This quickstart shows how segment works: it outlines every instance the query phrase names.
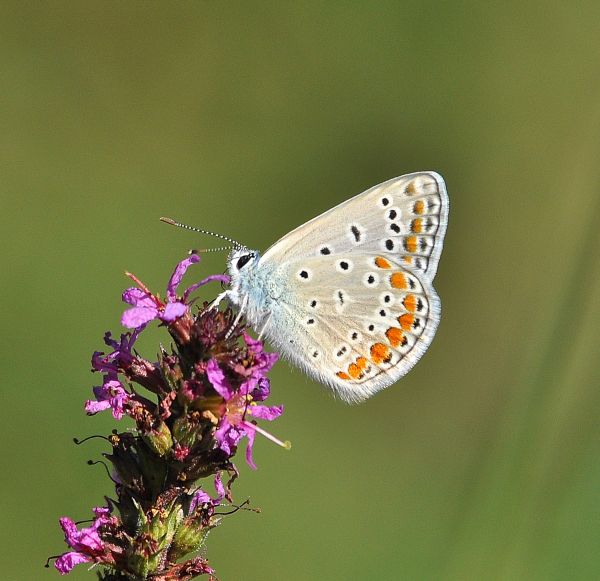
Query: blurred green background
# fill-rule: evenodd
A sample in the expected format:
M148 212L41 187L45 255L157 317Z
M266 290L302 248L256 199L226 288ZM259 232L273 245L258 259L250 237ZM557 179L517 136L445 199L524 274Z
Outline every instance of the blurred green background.
M262 508L262 515L239 512L210 535L208 555L222 580L551 580L600 578L599 362L600 322L600 5L596 2L405 2L3 2L0 8L0 128L2 271L2 445L1 514L2 580L57 579L57 572L42 569L46 556L66 550L56 519L63 514L83 520L111 489L102 469L84 464L105 449L99 442L76 448L70 438L109 431L115 423L108 413L88 419L81 408L93 384L89 360L107 328L118 332L125 269L133 270L154 289L163 289L174 265L191 248L214 243L158 223L165 214L233 237L261 250L297 225L374 184L412 170L435 169L446 178L451 201L450 224L436 282L444 312L437 338L420 364L398 384L361 406L347 407L282 361L273 372L273 403L285 402L287 411L271 430L294 444L290 454L261 439L255 447L256 473L244 467L235 492ZM206 256L194 276L224 271L225 255ZM158 329L142 346L150 358L162 333ZM80 565L70 579L95 579Z

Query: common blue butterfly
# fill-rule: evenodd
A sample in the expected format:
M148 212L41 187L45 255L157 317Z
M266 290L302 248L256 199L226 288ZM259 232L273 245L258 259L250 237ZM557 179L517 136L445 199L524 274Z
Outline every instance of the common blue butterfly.
M270 247L264 254L238 245L227 258L231 284L217 299L215 305L225 298L238 307L240 314L280 352L309 376L326 385L347 402L359 402L397 381L415 365L431 343L440 319L440 300L432 284L442 249L448 218L449 202L443 177L434 172L426 171L406 175L386 181L338 205L290 232Z
M166 222L222 238L235 245L226 263L231 279L230 286L215 299L213 309L225 298L238 308L238 320L242 316L282 354L309 376L329 387L346 402L359 402L397 381L416 364L433 340L441 315L440 300L433 285L448 223L448 196L443 178L435 172L423 171L398 177L373 187L303 224L276 242L262 255L227 237L184 225L167 218Z

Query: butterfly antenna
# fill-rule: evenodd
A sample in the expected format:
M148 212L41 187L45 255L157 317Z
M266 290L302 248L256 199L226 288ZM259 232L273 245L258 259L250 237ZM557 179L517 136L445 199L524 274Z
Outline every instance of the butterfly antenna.
M209 231L194 227L178 222L177 222L170 218L166 217L161 217L160 220L168 224L211 236L224 240L232 244L234 248L239 249L246 248L245 246L234 240L226 236Z
M229 246L223 246L221 247L215 248L197 249L193 249L188 252L190 254L199 254L215 252L219 252L223 251L230 250L235 247Z

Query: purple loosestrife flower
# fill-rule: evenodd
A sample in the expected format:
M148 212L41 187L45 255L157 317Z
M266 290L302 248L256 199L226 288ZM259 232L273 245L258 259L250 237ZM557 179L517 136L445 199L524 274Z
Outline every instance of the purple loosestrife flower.
M192 255L177 265L167 285L167 302L163 303L144 288L129 288L122 295L123 301L133 305L133 308L126 310L122 317L122 324L126 327L138 329L143 327L150 321L157 318L166 323L172 322L187 313L187 306L184 302L177 299L176 289L190 265L199 261L199 256Z
M257 432L283 447L290 447L256 425L258 420L272 421L281 415L283 407L263 404L270 394L268 373L278 358L276 354L265 352L262 344L245 333L242 323L232 328L235 315L229 307L224 311L209 308L207 303L194 314L190 294L210 281L228 282L228 276L214 274L189 287L179 296L177 290L186 271L200 259L193 254L178 264L167 285L166 300L154 294L133 275L129 275L138 285L123 292L123 299L130 307L123 314L122 323L133 330L115 339L108 331L103 339L110 351L106 354L98 351L92 355L92 371L103 374L102 384L93 388L95 399L86 401L85 410L90 415L110 409L115 419L130 418L135 424L135 431L113 432L107 439L113 450L103 455L111 464L116 497L108 500L108 508L96 509L92 525L78 530L74 522L64 516L60 521L70 551L56 558L55 566L63 575L80 563L98 564L100 580L145 579L156 581L186 580L214 573L205 558L192 555L204 546L208 532L220 523L225 514L216 510L232 500L231 485L238 475L233 459L241 440L246 437L246 462L255 469L252 453ZM170 352L160 346L156 361L145 359L133 349L139 335L152 320L158 320L169 331L173 344ZM202 481L214 477L215 497L209 495Z
M132 287L126 290L122 296L123 301L134 306L124 312L121 321L124 327L136 329L143 329L146 324L154 319L158 319L165 323L172 323L187 313L189 308L186 301L190 293L206 283L218 280L228 283L230 278L226 275L212 275L188 288L181 298L177 296L176 290L189 267L200 260L199 255L194 254L177 265L167 285L167 302L161 301L158 296L153 295L149 290L132 275L127 273L141 288Z
M261 374L269 370L276 359L275 357L268 362L262 361L248 369L248 378L241 385L238 390L234 390L216 361L212 359L207 363L206 373L209 380L215 389L223 399L224 408L215 436L220 448L228 454L233 454L240 440L245 435L248 439L246 454L246 460L251 467L256 469L252 456L255 432L261 433L276 443L284 447L289 447L289 443L283 443L249 421L249 417L270 420L275 420L283 411L283 406L275 406L271 407L259 405L255 402L265 400L269 393L269 380ZM257 346L249 343L249 353ZM256 350L258 356L262 352Z
M110 331L105 333L104 340L106 345L113 348L113 351L107 355L102 352L97 351L92 354L92 370L108 373L112 372L116 373L131 365L135 357L132 353L133 346L139 334L137 331L132 334L122 334L119 342L113 339Z
M217 496L214 500L208 493L201 489L197 490L193 495L190 503L189 512L190 514L194 512L203 505L209 505L213 509L220 505L226 494L222 481L220 473L216 473L214 484L217 492Z
M88 414L94 414L105 409L112 408L112 415L117 420L121 419L124 413L124 409L130 398L130 394L126 392L120 381L110 374L105 376L105 380L102 386L98 386L93 388L94 393L96 397L96 401L90 400L86 401L85 409Z
M91 527L84 528L78 530L76 524L70 519L66 517L62 517L59 521L65 535L65 541L74 550L61 555L55 562L56 569L62 574L69 573L75 565L86 562L100 562L111 563L111 556L99 534L98 529L113 522L110 516L110 509L102 507L97 507L93 509L96 516Z

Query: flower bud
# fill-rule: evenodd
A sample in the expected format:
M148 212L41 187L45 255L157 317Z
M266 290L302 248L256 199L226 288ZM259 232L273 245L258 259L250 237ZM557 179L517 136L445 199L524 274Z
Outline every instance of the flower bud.
M173 502L169 508L157 510L149 524L148 528L148 532L159 544L160 551L166 549L171 545L172 540L179 525L183 519L183 510L178 502Z
M163 377L167 384L170 390L176 391L180 388L180 383L183 378L183 374L180 366L178 357L172 355L168 355L164 349L161 349L160 359L159 362L162 372Z
M154 452L160 456L164 456L168 452L169 452L173 445L173 441L171 433L167 425L163 421L159 420L152 430L152 431L143 435L143 439Z
M192 552L199 550L204 544L210 530L219 524L220 519L214 518L214 523L204 526L200 523L198 518L188 517L181 524L177 530L173 539L173 543L169 552L170 557L175 561L180 559ZM213 517L209 520L213 521Z

